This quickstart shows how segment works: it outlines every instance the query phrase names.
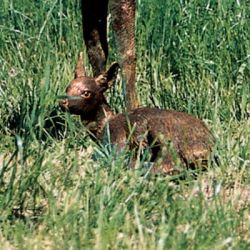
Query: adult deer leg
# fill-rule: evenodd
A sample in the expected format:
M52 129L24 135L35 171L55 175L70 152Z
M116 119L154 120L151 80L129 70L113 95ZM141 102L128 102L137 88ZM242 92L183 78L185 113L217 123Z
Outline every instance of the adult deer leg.
M108 0L92 0L90 1L86 0L82 0L82 12L83 30L83 34L85 42L87 49L89 59L93 69L94 76L98 75L105 70L108 53L107 34L107 18L108 4Z
M110 0L110 8L112 20L112 25L115 33L119 51L121 58L122 73L126 83L126 105L129 110L138 107L138 101L136 93L135 81L136 73L136 60L135 37L135 20L136 0L120 0L118 1L114 0Z

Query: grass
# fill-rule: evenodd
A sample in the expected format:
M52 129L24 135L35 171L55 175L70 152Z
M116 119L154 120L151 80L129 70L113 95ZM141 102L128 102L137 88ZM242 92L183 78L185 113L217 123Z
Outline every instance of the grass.
M126 169L123 154L118 155L106 146L95 145L88 137L78 118L63 113L59 110L56 97L63 94L66 86L72 78L77 55L83 47L79 1L60 0L54 1L3 0L0 4L0 209L0 248L5 249L194 249L250 249L250 215L249 211L250 193L250 99L249 95L250 83L250 34L249 26L250 4L246 1L188 1L138 0L137 13L137 87L142 105L170 108L194 114L205 121L217 139L215 150L220 159L220 167L210 166L206 172L183 170L185 178L180 180L169 176L152 176L145 171L133 171ZM123 95L120 80L109 93L110 104L118 111L122 110ZM118 59L113 35L110 30L110 62ZM85 62L91 72L85 55Z

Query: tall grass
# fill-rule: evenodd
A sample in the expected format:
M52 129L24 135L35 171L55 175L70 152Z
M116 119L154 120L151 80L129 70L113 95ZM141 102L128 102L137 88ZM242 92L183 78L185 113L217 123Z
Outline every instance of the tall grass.
M54 1L2 0L0 4L0 210L0 242L3 249L19 248L24 249L119 249L123 248L134 249L250 249L249 231L250 163L250 99L249 94L250 82L249 75L250 35L249 24L250 6L248 1L194 1L137 0L137 87L142 105L157 106L189 112L205 120L217 140L215 152L220 158L220 167L210 166L206 172L183 170L185 178L179 179L168 176L152 176L145 170L127 170L123 152L119 156L105 145L97 145L90 140L83 126L77 118L60 112L56 96L63 94L66 86L72 78L77 55L83 47L79 1L60 0ZM109 95L110 102L116 110L123 110L121 84L118 80ZM110 30L110 60L118 60L114 38ZM88 72L92 71L85 57Z

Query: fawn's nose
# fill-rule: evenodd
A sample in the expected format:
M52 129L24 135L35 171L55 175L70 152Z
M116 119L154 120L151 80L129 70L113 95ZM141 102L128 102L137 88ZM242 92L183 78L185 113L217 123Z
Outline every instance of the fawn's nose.
M59 101L59 105L63 111L67 110L68 108L68 100L66 99Z

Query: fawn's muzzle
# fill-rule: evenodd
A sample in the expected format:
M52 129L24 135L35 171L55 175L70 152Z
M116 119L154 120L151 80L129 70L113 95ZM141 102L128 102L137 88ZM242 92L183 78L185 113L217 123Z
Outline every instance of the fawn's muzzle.
M59 101L59 105L63 111L67 111L68 109L68 100L66 99L64 100Z

